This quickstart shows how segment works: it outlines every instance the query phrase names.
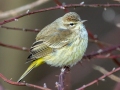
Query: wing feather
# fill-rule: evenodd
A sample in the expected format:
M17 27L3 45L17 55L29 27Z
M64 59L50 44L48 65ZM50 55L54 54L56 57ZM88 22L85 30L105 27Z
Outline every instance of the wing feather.
M70 42L69 38L72 33L70 30L66 29L57 29L55 25L53 26L55 27L52 27L53 25L51 26L52 28L50 30L48 26L43 29L43 30L39 32L36 38L36 40L33 44L30 50L30 54L31 53L28 57L28 58L27 62L32 61L45 56L48 54L52 53L54 50L54 49L58 49L70 43Z

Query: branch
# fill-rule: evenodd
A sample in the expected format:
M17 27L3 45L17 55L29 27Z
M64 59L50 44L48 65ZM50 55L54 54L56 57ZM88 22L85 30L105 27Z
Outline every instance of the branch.
M93 40L97 42L99 40L95 37L96 36L92 34L91 31L90 31L87 29L89 37ZM95 43L101 48L105 47L104 46L104 45L100 43Z
M102 50L105 46L106 45L102 43L98 43L98 38L94 37L96 36L94 35L88 30L88 33L89 37L95 41L96 41L96 43ZM118 58L111 58L114 62L116 64L119 66L120 66L120 62L116 59ZM117 50L119 50L118 48ZM111 53L110 52L110 54L111 54Z
M103 68L99 66L96 66L95 64L94 69L97 70L103 74L107 74L109 72ZM117 82L120 82L120 78L112 74L108 76L109 78ZM113 70L115 69L114 67Z
M89 41L97 44L98 45L103 45L108 47L112 46L112 45L102 41L93 39L89 39Z
M0 41L0 46L6 47L19 50L25 51L29 51L29 49L25 47L20 47L11 45L5 44L1 42Z
M64 90L64 87L65 83L64 85L65 75L65 70L67 69L63 68L62 67L61 72L59 76L59 80L58 85L56 84L58 88L58 90Z
M12 27L4 26L0 26L0 28L4 28L8 30L10 29L11 30L16 30L25 31L28 32L26 31L33 32L37 32L37 33L41 30L39 29L32 29L20 28ZM89 39L89 41L97 44L102 45L109 47L112 45L107 43L106 43L94 38L94 36L89 30L89 37L92 39ZM117 50L118 50L118 49L117 48Z
M0 73L0 78L4 80L6 82L13 85L20 86L24 86L36 88L42 90L40 89L45 90L52 90L50 89L39 86L27 83L24 83L20 82L20 83L12 81L8 79Z
M9 29L12 30L16 30L25 31L28 32L26 31L33 32L39 32L41 30L39 29L32 29L20 28L12 27L4 26L0 26L0 28L3 28L9 30ZM101 44L105 46L111 47L110 46L112 45L107 43L106 43L99 40L93 39L94 38L90 39L89 40L89 41L94 43ZM93 37L90 33L92 32L89 32L89 37Z
M95 80L87 84L82 86L83 87L81 87L76 90L84 90L85 88L90 86L96 83L98 83L98 81L103 80L104 80L104 78L120 70L120 67L117 68L109 72Z
M95 58L100 58L98 59L103 58L107 58L111 59L116 58L120 58L120 55L110 55L110 53L109 53L105 55L99 55L92 57Z
M97 55L98 55L109 52L116 50L119 48L120 48L120 45L116 45L118 46L113 46L109 48L103 49L101 49L96 52L86 55L85 54L83 58L89 58L89 59Z
M26 13L13 18L5 20L1 22L0 21L0 25L2 25L13 21L17 21L18 19L23 17L29 15L41 12L50 11L51 10L64 9L59 6L53 6L55 7L51 7L42 9L35 11ZM94 8L101 7L105 8L108 7L120 7L120 4L67 4L69 5L64 5L65 8L70 8L83 7L90 7Z
M66 66L67 67L62 68L61 71L60 75L59 76L59 82L56 82L56 86L58 89L59 90L70 90L70 68Z
M32 29L20 28L12 27L4 26L0 26L2 28L14 30L26 31L33 32L39 32L41 30L37 29Z
M11 10L4 12L0 13L0 19L7 18L8 17L17 15L22 12L28 10L26 13L28 13L29 9L31 9L40 5L50 0L37 0L34 2L21 7Z
M100 56L100 54L101 54L113 51L118 49L119 47L120 49L120 45L116 46L115 46L104 49L101 49L96 52L90 54L84 55L83 59L84 57L84 59L89 58L90 59L95 57L96 55L96 58L116 58L120 57L119 55L110 55ZM29 49L25 47L20 47L11 45L5 44L1 42L0 41L0 46L6 47L19 50L28 51L29 51Z
M113 58L114 63L118 65L119 66L120 66L120 62L116 59L118 58Z
M60 0L54 0L54 1L60 8L65 9L63 10L67 13L69 10L64 7L61 3L61 2L58 1Z

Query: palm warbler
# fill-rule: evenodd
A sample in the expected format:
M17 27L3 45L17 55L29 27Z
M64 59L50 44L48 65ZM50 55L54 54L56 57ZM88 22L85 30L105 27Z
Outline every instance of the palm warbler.
M39 32L36 38L36 40L33 44L30 50L30 54L27 61L28 62L32 61L31 65L28 68L20 78L18 81L19 82L34 68L41 65L41 64L45 62L46 63L52 66L61 67L67 66L71 66L75 65L78 61L80 61L86 50L88 42L88 35L86 30L83 24L83 22L86 20L81 20L79 15L77 13L73 12L68 12L70 13L67 13L63 16L55 20L55 21L48 25Z

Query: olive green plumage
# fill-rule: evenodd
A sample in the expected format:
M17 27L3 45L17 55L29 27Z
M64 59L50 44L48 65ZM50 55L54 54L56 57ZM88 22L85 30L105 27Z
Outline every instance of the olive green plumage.
M61 67L67 66L71 66L75 65L78 61L80 61L86 50L88 42L88 35L86 30L83 24L84 20L81 20L78 14L74 12L71 12L67 13L63 16L55 20L55 21L48 25L40 31L37 35L36 40L33 44L30 50L30 55L28 58L27 62L33 61L32 62L28 69L18 81L19 81L25 77L32 69L40 65L44 62L52 66Z

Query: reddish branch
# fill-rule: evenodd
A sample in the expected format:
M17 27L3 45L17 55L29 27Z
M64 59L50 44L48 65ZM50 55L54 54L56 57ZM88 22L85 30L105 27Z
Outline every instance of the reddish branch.
M89 37L93 40L95 40L97 43L98 40L98 38L97 38L91 33L92 32L87 29ZM102 43L98 43L97 44L100 48L104 48L104 45Z
M52 90L50 89L39 86L27 83L24 83L20 82L20 83L12 81L8 79L0 73L0 78L4 80L6 82L10 84L20 86L24 86L36 88L42 90L40 89L45 90Z
M116 45L118 46L113 46L109 48L104 49L100 49L100 52L98 49L98 51L84 56L83 58L89 58L90 59L95 56L98 55L105 53L107 53L117 49L118 48L120 48L120 45Z
M6 82L13 85L22 86L33 87L38 89L47 90L52 90L50 89L39 86L31 84L25 83L21 83L15 82L10 80L5 77L0 73L0 78L1 78ZM113 70L110 72L108 72L108 73L93 81L87 84L82 86L83 87L81 87L76 90L82 90L89 86L94 85L92 84L98 83L99 80L102 80L106 77L114 73L115 72L119 71L120 70L120 66L119 68L117 68Z
M51 7L38 10L33 12L29 12L18 16L10 19L5 20L1 22L0 21L0 25L2 25L13 21L17 21L18 19L23 17L29 15L42 12L53 10L60 9L62 8L59 6L53 6L55 7ZM83 7L90 7L94 8L99 7L105 7L103 8L110 7L120 7L120 4L70 4L62 6L65 8L70 8Z
M95 37L94 36L88 29L88 33L89 37L97 42L99 40ZM120 66L120 62L116 59L118 58L111 58L115 64L118 64L116 65ZM106 46L104 44L100 43L95 43L102 49Z
M57 7L53 7L42 9L37 11L31 12L29 12L25 14L23 14L19 16L6 20L5 20L2 22L0 22L0 26L1 25L5 24L9 22L15 21L20 18L25 16L37 13L46 11L50 10L61 9L61 7L59 6L55 6ZM76 7L120 7L120 4L81 4L83 5L79 4L68 4L70 5L66 5L62 6L65 8ZM92 33L88 31L89 35L92 39L96 40L98 40L94 38L94 34L93 36ZM118 59L114 59L113 57L113 60L116 64L120 65L120 64L117 60ZM99 43L98 42L98 46L102 48L105 46L103 45ZM61 3L57 0L53 0L59 5L61 5ZM117 61L117 63L115 62Z
M0 41L0 46L6 47L19 50L28 51L29 51L29 49L25 47L20 47L11 45L5 44L1 42Z
M110 52L118 49L119 47L120 49L120 45L116 45L118 46L113 46L105 49L101 49L101 51L96 51L98 52L91 53L87 55L84 55L83 59L84 57L84 59L89 58L90 59L96 56L97 59L97 57L100 58L108 58L106 57L111 58L116 58L120 57L119 55L108 55L110 56L104 55L101 56L99 55L105 53L109 53ZM0 42L0 46L2 46L15 49L19 50L28 51L29 51L29 49L25 47L20 47L6 44ZM99 56L97 56L98 54Z
M59 81L58 90L64 90L65 88L64 87L65 83L64 85L65 77L65 73L66 69L64 67L63 69L62 67L61 72L59 76Z
M106 74L91 82L87 84L82 86L83 87L81 87L76 90L84 90L85 88L90 86L96 83L98 83L98 81L102 80L106 77L114 73L115 72L119 71L120 69L120 67L119 67L115 69L110 72L109 72Z
M54 0L54 1L61 9L62 7L67 14L68 10L69 9L67 9L63 6L61 2L58 1L60 0Z
M1 12L0 15L0 19L6 18L10 16L14 16L17 15L22 12L28 10L28 12L30 8L31 9L35 7L39 6L44 3L50 0L35 0L35 1L29 4L16 8L5 12ZM27 12L26 11L26 13L27 13Z
M120 7L120 4L81 4L83 5L79 4L68 4L70 5L66 5L62 6L65 8L76 7ZM33 12L29 12L25 14L23 14L19 16L6 20L5 20L2 22L0 22L0 25L6 24L6 23L14 21L18 21L16 20L18 19L25 16L37 13L46 11L51 10L58 9L62 9L58 6L54 7L52 7L43 9L36 11ZM94 34L93 36L92 33L89 31L88 30L89 35L93 40L97 40L98 39L94 38ZM118 59L114 59L113 57L113 61L118 65L120 65L120 63L116 60ZM101 43L97 43L99 47L104 48L104 44L103 46ZM59 1L57 0L53 0L59 5L61 5ZM23 29L23 30L30 31L32 30ZM15 28L19 30L21 29L17 28Z
M110 55L109 53L105 55L98 55L91 58L100 58L98 59L107 58L111 58L109 59L116 58L120 58L120 55Z
M35 32L39 32L41 30L37 29L32 29L20 28L12 27L4 26L0 26L2 28L14 30L26 31Z
M53 10L60 9L64 9L65 12L67 12L69 11L65 8L69 8L84 7L94 7L92 8L101 7L120 7L120 4L76 4L62 5L58 0L54 0L54 1L58 6L47 8L39 10L33 12L29 12L18 16L7 20L5 20L1 22L0 21L0 25L1 25L14 21L18 21L18 19L23 17L29 15L41 12ZM91 58L98 55L105 53L106 53L110 52L109 53L114 50L117 50L117 48L120 48L120 45L116 46L113 46L109 48L105 49L102 48L106 47L101 43L97 43L97 44L101 49L102 47L101 51L100 51L93 53L87 55L82 58L86 58L86 57L90 59ZM40 89L51 90L49 89L38 86L30 84L24 83L20 83L14 82L5 78L1 73L0 76L4 81L5 81L9 83L14 85L25 86L32 87ZM108 73L109 74L104 75L96 80L95 80L88 84L83 86L84 87L82 87L77 90L82 90L87 87L93 84L98 82L100 80L106 77L107 76L108 76L117 71L120 70L120 68L119 68L115 69L115 70ZM0 42L0 46L2 46L16 49L21 50L28 51L30 50L24 47L19 47L10 45L4 44ZM1 28L11 29L18 30L29 31L36 32L40 31L37 29L33 30L29 29L13 28L11 27L1 26ZM63 87L63 80L64 72L61 77L61 79L59 79L59 84L60 82L61 87L59 87L59 90L61 90ZM117 60L116 58L119 56L115 56L113 55L108 57L112 58L120 67L120 63ZM94 37L94 35L89 31L88 30L89 36L90 38L94 40L98 41L98 39Z
M120 62L116 59L118 58L113 57L113 59L114 63L115 63L119 66L120 66Z
M103 74L107 74L109 72L103 68L103 67L95 65L94 68L96 70L97 70ZM120 78L117 76L113 74L112 74L108 76L109 78L119 83L120 82ZM115 69L114 67L113 70Z

